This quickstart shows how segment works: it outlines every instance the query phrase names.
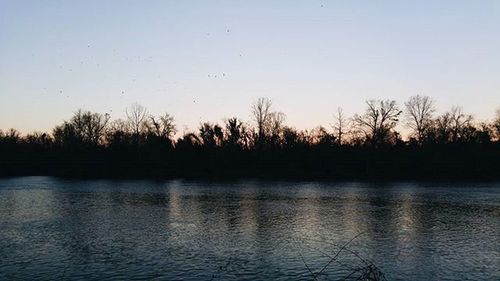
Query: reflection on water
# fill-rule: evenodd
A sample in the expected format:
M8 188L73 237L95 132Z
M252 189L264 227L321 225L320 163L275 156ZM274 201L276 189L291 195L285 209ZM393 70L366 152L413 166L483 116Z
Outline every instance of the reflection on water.
M0 179L0 279L92 279L96 280L134 278L172 280L312 280L304 262L315 272L319 271L343 243L363 232L338 259L326 269L318 279L337 280L348 274L359 261L355 253L372 261L384 272L388 280L500 280L500 184L427 184L401 183L387 184L275 182L246 181L227 183L192 181L81 181L39 177Z

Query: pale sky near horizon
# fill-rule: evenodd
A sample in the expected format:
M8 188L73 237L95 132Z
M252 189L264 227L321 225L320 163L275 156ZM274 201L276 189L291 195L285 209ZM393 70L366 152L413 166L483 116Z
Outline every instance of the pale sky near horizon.
M44 1L0 0L0 129L16 128L25 133L33 131L49 131L79 108L110 114L114 118L123 118L125 108L134 102L144 105L154 114L168 112L174 115L181 132L186 125L193 129L202 121L221 122L223 118L235 116L250 121L250 104L260 96L271 98L275 109L286 113L288 125L303 129L333 123L333 112L340 106L349 114L362 113L366 98L396 99L401 106L410 95L423 94L434 98L440 113L457 104L480 120L492 118L496 108L500 107L500 1L215 1Z

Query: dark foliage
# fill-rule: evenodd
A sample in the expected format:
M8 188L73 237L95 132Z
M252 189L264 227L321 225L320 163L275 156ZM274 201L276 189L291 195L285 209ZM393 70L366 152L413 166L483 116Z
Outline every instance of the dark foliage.
M236 118L227 119L223 125L208 123L201 124L198 133L187 133L174 141L176 130L173 117L168 114L157 117L149 115L144 107L135 104L127 110L128 120L117 120L110 122L110 116L78 110L70 120L54 128L52 134L38 133L21 136L16 130L0 131L0 176L25 175L50 175L80 177L205 177L220 178L243 177L316 179L378 179L382 180L409 179L478 179L487 180L500 178L500 111L490 124L483 123L475 124L471 116L464 114L458 106L437 117L433 116L432 100L427 97L414 97L407 103L408 127L413 131L406 141L394 129L403 113L394 101L368 101L366 113L349 119L339 115L343 123L337 122L331 134L323 126L311 131L299 131L284 125L285 114L272 111L270 100L260 98L252 108L255 126L251 126Z

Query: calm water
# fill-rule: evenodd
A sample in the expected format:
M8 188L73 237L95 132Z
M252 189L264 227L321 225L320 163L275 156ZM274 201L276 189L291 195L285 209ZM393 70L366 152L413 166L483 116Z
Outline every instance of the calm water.
M311 274L305 264L315 273L324 268L341 246L359 234L317 278L321 280L338 280L364 264L358 256L375 263L384 273L388 280L500 280L500 184L431 184L397 183L390 184L275 182L247 181L219 183L196 181L82 181L40 177L0 179L0 280L117 279L200 280L312 280Z

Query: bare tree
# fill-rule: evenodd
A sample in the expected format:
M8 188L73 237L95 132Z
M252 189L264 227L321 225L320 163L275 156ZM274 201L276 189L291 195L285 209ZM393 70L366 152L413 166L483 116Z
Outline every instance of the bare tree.
M125 134L129 134L131 132L130 129L130 123L120 118L118 119L116 119L111 122L110 123L108 127L108 133L113 132L117 132L117 131L121 132Z
M453 106L450 111L446 112L437 118L434 122L435 126L434 131L435 136L439 142L456 142L460 140L467 134L467 130L471 129L473 119L471 115L468 115L463 112L462 108L457 106Z
M164 114L164 115L157 118L154 116L150 116L151 123L152 127L152 130L156 136L163 137L167 139L169 139L175 135L177 131L176 129L174 117L167 113Z
M106 134L106 143L109 147L109 145L114 145L127 143L130 139L129 137L131 136L130 123L125 120L121 119L116 119L111 122L108 126Z
M363 115L356 114L353 118L353 121L356 125L365 135L367 139L374 145L386 141L390 135L390 131L394 128L399 120L398 116L402 113L394 100L369 100L366 102L367 108Z
M110 119L110 115L106 113L106 114L93 113L89 111L84 111L80 109L74 114L75 115L71 118L70 122L75 130L76 135L83 141L90 144L97 145L101 140L104 135L106 127Z
M421 143L425 135L425 131L432 125L433 120L433 113L435 112L434 103L432 99L427 96L423 96L417 95L412 97L405 103L406 111L406 121L407 126L413 130L416 136L418 141Z
M346 134L346 129L349 125L349 121L348 120L345 116L342 108L338 106L337 111L337 112L334 117L334 123L332 127L333 127L337 140L338 144L342 145L343 136Z
M241 138L240 136L242 148L248 149L249 148L255 145L254 140L255 142L255 138L253 137L255 133L253 127L252 129L251 125L244 123L243 122L240 128L241 134Z
M283 126L284 122L285 122L286 116L284 113L280 112L272 112L270 115L269 121L268 123L267 130L270 135L278 135Z
M133 103L130 107L126 109L126 113L127 119L135 136L137 137L141 131L142 127L143 129L144 124L147 120L148 113L147 109L143 106L137 103Z
M253 118L256 123L258 132L257 133L258 142L261 143L264 141L266 132L266 125L269 124L271 116L271 109L272 103L270 99L261 97L252 105L252 112Z
M459 140L459 139L463 134L465 129L469 126L470 126L473 119L472 115L468 115L464 113L462 108L458 106L453 106L450 112L450 116L451 132L452 141L455 142Z
M75 112L70 121L66 121L61 125L55 127L53 133L55 143L67 145L86 144L97 145L101 143L105 134L110 118L109 114L105 114L93 113L89 111L84 111L80 109Z
M96 113L90 114L92 115L87 114L86 119L86 123L87 127L86 129L89 141L94 144L96 145L101 142L101 141L105 134L106 128L107 125L110 119L110 115L108 113L102 114Z
M438 142L447 142L451 141L451 116L450 112L446 112L434 119L434 136Z
M286 116L284 113L280 112L271 112L268 124L266 124L266 130L265 128L266 135L268 139L269 144L276 146L280 145L281 134L283 130L283 125L285 121Z

